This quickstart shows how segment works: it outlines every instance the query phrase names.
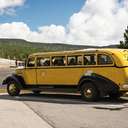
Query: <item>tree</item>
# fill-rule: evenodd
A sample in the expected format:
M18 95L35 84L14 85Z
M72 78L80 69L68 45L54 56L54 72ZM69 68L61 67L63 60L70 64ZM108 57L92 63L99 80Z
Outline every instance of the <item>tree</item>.
M119 49L120 48L128 49L128 25L126 29L125 28L124 37L124 41L120 41Z

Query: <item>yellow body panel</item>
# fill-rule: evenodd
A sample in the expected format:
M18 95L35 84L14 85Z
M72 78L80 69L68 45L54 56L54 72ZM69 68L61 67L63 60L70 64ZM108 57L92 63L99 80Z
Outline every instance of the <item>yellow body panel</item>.
M82 68L65 68L61 67L63 68L58 67L60 68L56 68L44 69L45 68L41 69L37 69L37 76L40 76L38 77L37 78L37 83L40 84L49 84L53 85L51 84L62 85L77 85L80 78L84 72L84 69Z
M45 69L44 68L42 69L37 69L37 83L40 84L49 84L53 85L51 84L66 85L77 85L81 77L87 73L91 71L92 72L98 74L107 78L111 80L117 84L119 85L123 84L124 79L125 81L124 69L114 67L98 68L89 68L85 67L73 68L68 68L64 67L66 68ZM119 73L120 71L120 75Z
M24 75L23 75L25 82L28 82L26 83L32 85L30 84L34 85L32 84L37 84L36 79L36 69L34 68L26 68L24 71Z
M83 65L79 66L64 66L60 67L56 66L42 67L37 67L37 65L36 64L34 68L26 68L19 71L19 69L17 69L17 74L19 73L24 78L25 82L29 85L37 85L35 84L42 85L65 85L69 86L72 85L76 86L83 75L88 75L89 72L98 74L99 75L103 76L109 79L115 83L119 86L120 86L120 90L123 90L122 87L123 84L128 84L128 62L127 58L128 52L127 50L115 49L96 49L88 50L84 49L86 50L80 50L68 51L60 52L40 53L36 53L29 56L29 57L33 57L38 58L36 57L55 56L65 56L78 55L93 54L106 54L111 56L113 60L113 64L111 65L103 65L101 66L97 64L96 65L88 66Z

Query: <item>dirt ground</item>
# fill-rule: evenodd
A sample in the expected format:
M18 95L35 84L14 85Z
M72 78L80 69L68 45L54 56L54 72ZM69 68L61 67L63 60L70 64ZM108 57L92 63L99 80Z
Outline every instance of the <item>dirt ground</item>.
M4 79L9 75L15 71L15 69L14 68L10 68L10 65L4 64L6 65L1 65L0 63L0 85Z

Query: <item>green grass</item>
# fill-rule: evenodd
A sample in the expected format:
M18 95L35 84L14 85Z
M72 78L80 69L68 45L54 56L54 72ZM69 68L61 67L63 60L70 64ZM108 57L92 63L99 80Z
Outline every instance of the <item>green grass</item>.
M7 93L6 88L0 88L0 93L6 93L6 91Z

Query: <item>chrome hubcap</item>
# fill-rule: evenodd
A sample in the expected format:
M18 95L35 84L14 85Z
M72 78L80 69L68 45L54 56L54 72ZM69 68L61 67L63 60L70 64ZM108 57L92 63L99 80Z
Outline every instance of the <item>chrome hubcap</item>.
M84 95L89 98L90 97L92 97L92 90L91 89L87 89L84 91Z
M10 92L12 93L16 91L16 87L15 84L10 84L9 89Z

